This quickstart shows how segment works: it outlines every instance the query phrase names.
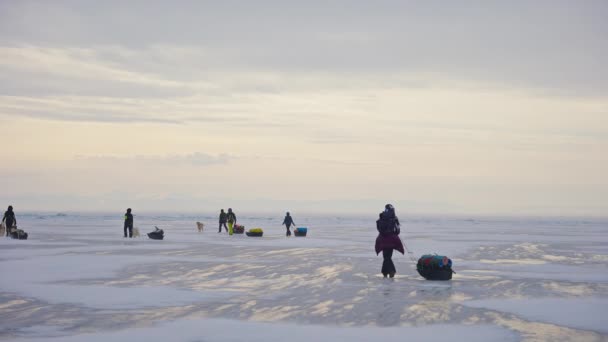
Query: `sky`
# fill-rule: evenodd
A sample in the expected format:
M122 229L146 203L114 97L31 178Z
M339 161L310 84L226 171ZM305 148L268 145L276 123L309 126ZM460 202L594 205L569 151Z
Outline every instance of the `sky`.
M608 23L608 1L417 1L23 1L0 1L0 180L0 205L13 205L16 211L122 211L128 206L140 211L212 212L229 207L242 212L308 212L372 214L390 202L403 214L603 216L608 212Z

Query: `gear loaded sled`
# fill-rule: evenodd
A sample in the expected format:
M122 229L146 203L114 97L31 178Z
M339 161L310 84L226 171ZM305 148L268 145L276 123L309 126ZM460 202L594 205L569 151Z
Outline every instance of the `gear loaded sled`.
M155 227L155 231L151 232L147 234L150 239L159 240L163 240L164 238L164 232L163 230L158 228L159 227Z
M245 231L245 226L241 225L235 224L233 228L233 233L236 234L243 234Z
M261 237L263 236L263 232L262 228L253 228L246 232L246 235L250 237Z
M17 229L16 227L13 227L12 231L10 233L11 238L21 240L27 240L28 236L28 233L21 229Z
M299 227L294 230L294 235L297 237L305 237L307 234L307 227Z
M452 274L455 273L452 269L452 261L446 256L433 255L427 254L419 258L417 264L417 270L419 274L427 280L452 280Z

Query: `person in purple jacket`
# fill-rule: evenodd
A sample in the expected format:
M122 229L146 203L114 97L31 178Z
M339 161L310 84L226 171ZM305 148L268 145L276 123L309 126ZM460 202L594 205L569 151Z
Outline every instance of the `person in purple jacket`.
M379 215L379 219L376 221L379 234L376 240L375 249L377 256L382 250L383 256L383 262L381 272L385 278L388 276L393 279L397 271L392 260L393 250L397 250L403 254L404 254L404 248L401 240L399 236L400 232L400 225L399 220L395 213L395 209L391 204L387 204L384 211Z

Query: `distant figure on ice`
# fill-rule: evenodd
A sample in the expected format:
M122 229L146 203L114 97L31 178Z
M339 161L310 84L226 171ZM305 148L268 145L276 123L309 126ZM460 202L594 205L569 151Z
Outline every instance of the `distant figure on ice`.
M384 259L381 272L385 278L389 275L392 279L395 276L396 270L395 266L392 260L392 254L395 249L404 254L404 248L400 238L399 239L400 229L400 224L395 212L395 208L390 204L386 204L384 212L380 213L379 218L377 221L377 229L379 233L375 245L375 250L378 255L382 250Z
M227 214L227 218L229 235L233 235L233 228L237 221L235 213L233 212L231 208L229 208Z
M227 219L227 215L224 211L222 208L219 217L219 226L218 233L221 233L222 229L222 225L224 227L226 231L228 231L228 227L226 225Z
M16 221L15 215L13 211L13 206L9 205L7 210L4 214L3 219L2 217L2 222L4 222L6 227L6 236L8 237L10 234L11 228L17 224L17 219Z
M132 238L133 234L133 216L131 213L131 208L128 208L125 214L124 219L125 217L124 226L124 235L125 239L127 236L127 228L128 230L128 234L129 238Z
M292 217L291 217L289 212L287 212L283 222L282 224L286 226L286 235L287 237L291 236L291 233L290 229L291 225L295 225L295 224Z

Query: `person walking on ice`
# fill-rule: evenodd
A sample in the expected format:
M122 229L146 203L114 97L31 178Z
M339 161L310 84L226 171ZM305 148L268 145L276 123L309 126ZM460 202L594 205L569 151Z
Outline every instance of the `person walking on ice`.
M125 214L124 219L124 238L126 238L127 236L127 229L128 231L128 237L132 239L133 235L133 216L131 213L131 208L128 208Z
M291 232L290 229L291 225L294 225L295 227L295 224L292 217L291 217L289 212L287 212L283 222L282 224L286 226L286 235L287 237L291 236Z
M222 226L224 227L226 231L228 231L228 227L226 225L227 219L227 215L224 211L222 208L219 217L219 226L218 233L221 233L222 231Z
M13 206L9 205L6 212L5 212L1 222L5 223L6 231L6 236L8 237L13 227L17 225L17 221L15 217L15 215L13 211Z
M400 224L395 212L395 208L390 204L386 204L384 212L380 213L379 218L377 221L377 229L379 233L375 243L375 250L378 256L381 250L383 254L383 262L381 272L385 278L388 276L393 279L396 273L396 269L392 259L393 250L397 250L403 254L404 254L404 249L402 241L399 237L400 231Z
M229 235L233 235L233 228L237 221L236 215L235 214L230 207L228 210L227 216L228 228Z

